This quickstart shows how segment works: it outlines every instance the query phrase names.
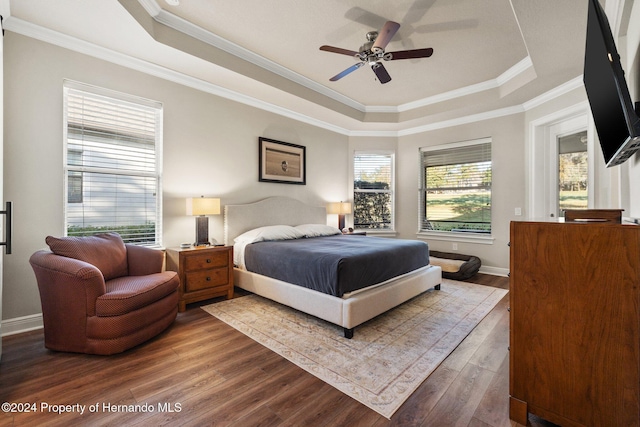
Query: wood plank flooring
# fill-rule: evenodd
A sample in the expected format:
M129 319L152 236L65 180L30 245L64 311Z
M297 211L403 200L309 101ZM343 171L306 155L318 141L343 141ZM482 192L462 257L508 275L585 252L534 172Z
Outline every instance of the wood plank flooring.
M112 425L259 426L486 426L520 426L508 419L508 294L389 420L325 383L200 309L198 304L191 304L169 329L151 341L119 355L106 357L52 352L44 348L42 330L3 338L3 354L0 363L0 402L35 405L32 412L0 413L0 426ZM479 274L469 281L508 289L508 278ZM530 423L535 427L552 425L531 416ZM77 410L57 415L54 409ZM53 405L77 405L64 408ZM84 415L76 412L84 406Z

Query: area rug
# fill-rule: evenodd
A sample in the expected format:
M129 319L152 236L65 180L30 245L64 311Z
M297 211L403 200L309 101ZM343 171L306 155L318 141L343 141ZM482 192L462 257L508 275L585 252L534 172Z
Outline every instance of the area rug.
M388 419L416 389L463 340L506 294L507 290L474 284L443 279L441 290L430 290L383 314L355 328L354 338L350 339L343 338L343 328L253 294L204 306L204 310L317 377L384 416Z

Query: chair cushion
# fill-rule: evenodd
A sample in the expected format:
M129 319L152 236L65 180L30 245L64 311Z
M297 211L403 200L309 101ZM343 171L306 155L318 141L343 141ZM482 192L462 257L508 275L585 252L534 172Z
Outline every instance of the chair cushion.
M58 255L76 259L86 262L95 266L101 271L106 281L119 277L128 275L127 254L125 245L119 234L115 233L105 233L92 236L78 237L57 237L47 236L45 240L53 253Z
M170 271L159 273L143 276L130 276L117 278L106 282L106 293L100 296L96 301L96 315L100 317L109 316L118 316L139 309L159 300L175 291L180 283L176 272Z

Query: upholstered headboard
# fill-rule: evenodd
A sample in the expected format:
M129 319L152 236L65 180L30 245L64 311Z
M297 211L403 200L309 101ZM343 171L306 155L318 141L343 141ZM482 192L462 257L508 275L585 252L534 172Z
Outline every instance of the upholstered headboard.
M225 205L224 210L224 236L225 244L232 245L234 238L245 232L255 228L270 225L288 225L293 226L311 223L326 224L326 208L308 205L298 200L286 197L271 197L254 203L239 205Z

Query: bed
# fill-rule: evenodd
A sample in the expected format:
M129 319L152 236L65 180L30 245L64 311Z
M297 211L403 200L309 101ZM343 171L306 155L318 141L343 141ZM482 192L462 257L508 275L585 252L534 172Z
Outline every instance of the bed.
M409 271L383 280L374 280L360 289L351 289L349 277L344 278L335 291L321 291L289 282L284 278L275 278L246 270L245 259L239 259L235 253L236 265L234 269L235 286L343 327L345 338L352 338L355 327L396 306L432 288L439 290L442 276L441 268L427 264L414 268ZM239 205L226 205L224 211L225 244L234 245L234 252L246 252L247 242L244 238L255 230L270 226L298 226L302 224L317 224L326 226L327 215L324 207L311 206L294 199L283 197L272 197L254 203ZM402 241L398 239L387 239L364 236L347 236L335 235L334 239L342 241L351 249L374 239L384 240L389 244ZM309 261L309 265L318 263L318 257L314 257ZM330 236L322 236L307 239L312 240L330 238ZM426 250L428 261L428 246Z

